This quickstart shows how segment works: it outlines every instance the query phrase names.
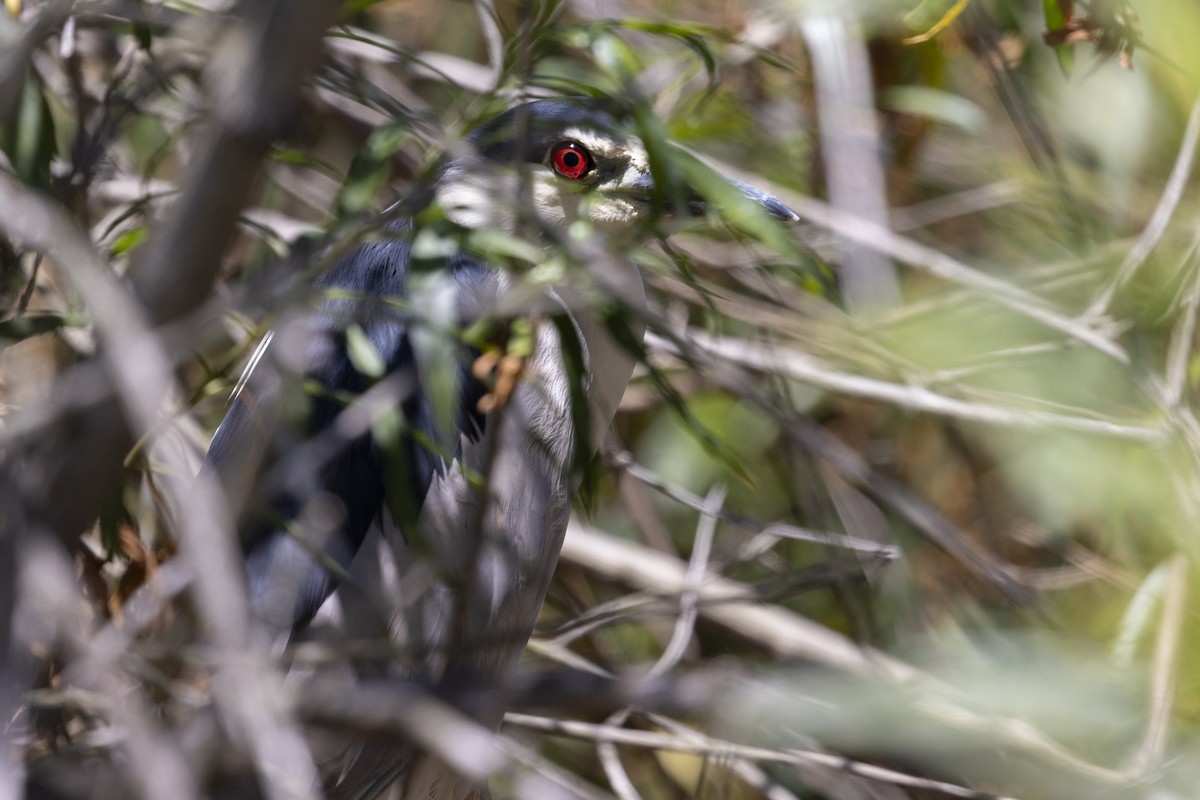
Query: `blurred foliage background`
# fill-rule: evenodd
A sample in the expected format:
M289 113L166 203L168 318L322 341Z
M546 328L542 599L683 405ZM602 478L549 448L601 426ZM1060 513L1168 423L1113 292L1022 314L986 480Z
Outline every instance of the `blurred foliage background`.
M7 0L0 21L0 427L6 478L0 496L0 678L7 746L0 797L23 797L22 775L58 772L61 796L155 796L153 780L95 781L99 762L155 771L118 697L142 696L158 729L174 735L186 708L218 691L198 677L163 679L152 644L131 638L110 658L112 696L68 692L71 662L99 658L103 633L121 629L124 601L177 550L163 483L195 469L249 352L327 261L314 255L356 240L380 210L407 193L466 130L522 97L550 94L620 95L659 120L667 137L795 207L804 221L786 236L736 221L678 234L637 252L659 321L603 451L587 508L578 513L525 667L544 682L518 696L501 736L514 755L492 776L494 796L663 798L1194 797L1200 776L1197 559L1200 554L1200 431L1196 411L1200 228L1192 168L1200 127L1200 6L1189 0L964 0L550 1L355 0L326 8L202 2ZM74 247L141 302L170 359L173 392L150 397L159 421L112 443L76 418L100 407L87 366L137 356L107 332L100 285ZM253 71L242 32L292 15L293 53L312 70ZM222 124L250 142L227 170L199 174ZM212 763L189 758L187 794L221 796ZM182 216L223 192L231 220ZM208 277L176 280L194 245ZM195 244L171 226L177 215L196 227ZM279 97L279 110L246 99ZM117 460L88 461L110 446Z

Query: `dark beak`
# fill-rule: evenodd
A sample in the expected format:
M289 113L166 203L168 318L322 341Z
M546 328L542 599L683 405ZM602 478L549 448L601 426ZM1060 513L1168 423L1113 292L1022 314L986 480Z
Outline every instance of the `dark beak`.
M738 189L742 194L765 210L776 219L787 222L797 222L800 218L798 214L777 198L752 186L735 179L725 178L728 182Z
M743 182L720 175L720 179L728 186L723 190L728 193L728 187L732 187L775 219L786 222L796 222L800 219L799 215L776 197ZM687 212L690 216L699 217L705 216L712 205L720 205L722 191L715 192L716 196L705 196L690 188L685 190L685 199ZM625 188L632 195L642 198L644 202L653 203L657 192L653 178L648 172L637 175ZM664 196L659 199L665 206L662 212L664 216L674 216L669 197Z

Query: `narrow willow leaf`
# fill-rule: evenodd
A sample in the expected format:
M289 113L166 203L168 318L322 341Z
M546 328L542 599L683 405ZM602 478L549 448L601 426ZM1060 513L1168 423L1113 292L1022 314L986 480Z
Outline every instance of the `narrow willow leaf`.
M375 379L381 378L385 371L385 362L378 351L360 326L356 324L347 327L345 333L347 352L351 362L357 371L366 376Z

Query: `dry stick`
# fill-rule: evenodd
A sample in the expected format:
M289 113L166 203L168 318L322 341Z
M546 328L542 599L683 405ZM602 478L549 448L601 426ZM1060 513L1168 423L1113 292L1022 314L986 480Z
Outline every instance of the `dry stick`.
M947 398L924 389L917 389L833 371L806 354L791 349L696 333L693 338L680 337L670 340L650 332L647 343L693 363L704 360L695 351L705 351L740 366L780 371L779 361L786 355L788 368L781 371L824 387L895 402L900 398L911 400L914 391L929 410L966 412L966 418L995 424L1026 425L1049 425L1159 444L1167 441L1167 424L1141 427L1041 412L1025 412ZM866 482L876 496L888 503L940 546L985 577L1008 596L1021 603L1027 597L1026 587L1038 575L1001 563L968 541L951 524L905 489L888 480L873 476L860 457L822 432L785 420L790 430L836 464L838 469L858 482ZM709 366L730 385L740 385L739 375L713 365ZM759 404L773 409L772 405L750 394Z
M870 467L854 452L827 435L822 436L820 443L805 438L806 446L831 464L846 479L898 511L915 527L952 554L959 554L960 548L952 542L966 540L966 534L956 529L934 510L906 494L904 487L872 475ZM723 510L716 516L739 527L757 531L757 535L740 548L734 559L744 561L756 558L781 539L813 542L831 547L842 547L888 561L901 558L902 553L899 547L848 535L807 529L780 522L764 523ZM1008 577L1037 589L1066 588L1097 577L1096 570L1086 570L1078 565L1033 569L1006 564L977 549L972 549L971 558L987 560L993 570L1005 570ZM678 503L704 513L704 499L669 482L637 462L627 450L611 456L614 466ZM608 621L599 619L563 634L553 640L560 646ZM613 603L606 603L615 613L647 603L643 596L641 600L623 599L620 607Z
M882 148L876 122L875 101L865 37L854 14L835 11L833 6L823 6L826 12L806 13L799 19L816 89L821 153L825 169L827 194L832 207L884 228L888 221L884 173L881 161ZM851 313L862 313L898 305L901 294L895 268L880 250L856 241L840 247L839 267L846 304Z
M730 768L744 781L764 794L767 800L798 800L794 794L770 778L770 776L753 761L728 754L721 754L728 760ZM666 729L689 743L704 744L707 738L704 734L673 719L657 713L647 713L646 717L650 722ZM803 768L798 767L797 771L801 772L802 778L807 784L808 776L804 775Z
M659 659L648 672L648 678L659 677L677 664L691 640L698 615L697 603L700 585L707 571L716 527L717 517L726 495L724 485L713 486L704 502L691 556L679 596L680 612L670 640ZM641 800L621 762L615 743L598 741L597 754L613 788L623 800ZM605 723L615 728L622 727L634 709L624 708L609 716Z
M567 649L548 642L531 641L529 650L570 668L609 679L616 679L615 675L592 661ZM752 762L734 757L732 766L739 776L755 787L765 792L768 800L796 800L794 795L775 783L759 768ZM652 722L667 727L681 735L694 737L702 735L680 723L652 712L643 712ZM517 712L510 712L506 716L506 720Z
M322 54L321 39L339 7L333 0L273 0L250 6L250 18L243 22L238 36L229 35L220 43L220 54L211 59L206 77L214 96L211 127L191 163L180 198L163 224L155 228L137 255L132 273L140 296L154 300L149 308L156 320L174 319L192 310L206 299L221 267L223 252L231 239L240 209L252 190L271 142L288 131L296 115L303 79L311 73Z
M961 367L944 368L931 371L921 382L927 386L943 384L952 384L965 378L992 370L1008 367L1014 361L1044 354L1059 352L1066 350L1073 343L1061 342L1045 342L990 351L975 358L972 363Z
M542 646L549 651L559 651L581 637L608 625L627 620L663 616L677 612L679 604L657 592L643 591L629 594L590 608L554 629L561 632L548 641L542 639ZM859 577L867 571L859 558L841 557L794 570L786 576L754 585L738 585L749 594L737 595L705 596L697 600L697 605L706 607L715 603L763 603L780 596L789 597L800 592L827 587L838 580ZM779 539L769 534L761 534L756 540L763 539L762 549L766 549Z
M740 527L748 528L759 533L768 533L775 537L785 538L843 548L892 560L901 555L898 547L846 534L811 530L780 522L764 523L722 510L712 514L716 517ZM622 451L611 456L612 465L680 504L703 513L707 513L704 499L677 485L668 482L646 467L635 462L629 451Z
M1152 658L1148 701L1150 710L1140 745L1125 761L1119 773L1134 778L1149 774L1162 758L1169 732L1171 706L1174 696L1179 650L1188 591L1188 558L1180 553L1171 559L1158 636Z
M889 218L891 227L898 231L918 230L942 222L982 212L1015 202L1021 197L1022 181L1015 179L1007 179L980 186L975 186L917 202L911 205L891 209Z
M937 510L897 480L876 472L862 456L816 424L802 419L785 419L783 423L788 435L832 467L847 481L866 492L891 509L944 551L988 580L990 584L1015 602L1024 603L1030 599L1025 576L1030 570L1022 570L1000 559L981 547Z
M1095 282L1088 279L1102 264L1127 252L1133 238L1111 241L1095 247L1084 255L1032 266L1028 272L1032 291L1050 292L1083 289L1085 283L1089 285ZM986 296L965 287L953 287L946 291L911 301L905 305L880 315L874 321L877 328L893 328L930 314L951 309L962 309L966 306L980 306L988 302ZM1100 318L1093 321L1099 330L1107 330L1110 337L1118 335L1126 326L1108 318ZM1079 346L1080 342L1069 339L1060 344Z
M529 650L570 668L609 679L615 679L615 675L592 661L552 642L531 641ZM767 793L768 800L796 800L794 795L774 783L752 762L734 757L733 767L744 780L759 789ZM679 723L652 712L644 712L651 721L669 728L682 735L694 737L703 735ZM517 712L509 712L505 720L512 716Z
M345 728L373 734L384 732L395 734L430 753L435 753L460 774L472 780L481 781L491 775L512 768L509 759L499 748L496 735L478 722L437 699L424 689L413 684L389 682L385 684L360 683L352 687L323 685L318 681L294 696L297 713L308 721L335 728Z
M19 101L26 77L26 70L34 52L44 40L53 35L68 19L74 3L69 0L53 0L40 5L36 15L25 27L20 37L8 40L5 47L0 50L0 119L8 119L11 111Z
M1102 317L1107 311L1115 294L1127 285L1161 239L1183 195L1186 184L1192 170L1197 146L1200 141L1200 99L1196 100L1191 110L1181 146L1160 199L1146 226L1122 262L1112 280L1100 293L1082 316L1082 321Z
M997 563L994 558L973 545L940 515L898 484L873 475L861 457L813 425L804 426L790 416L784 416L773 402L757 393L746 392L744 372L737 366L705 357L695 343L684 336L671 336L668 346L672 352L692 364L702 363L734 391L775 415L805 446L819 451L845 475L864 481L870 480L872 491L916 525L926 535L965 564L986 578L994 586L1015 602L1025 602L1028 597L1027 587L1014 575L1011 566ZM666 341L666 336L646 335L649 341Z
M256 18L225 41L232 47L213 63L216 82L212 131L194 164L184 195L167 224L157 227L140 253L137 285L147 311L157 321L178 317L204 301L215 279L238 210L249 193L270 141L293 116L302 81L320 55L320 38L338 6L330 0L311 0L305 3L260 3L249 10ZM44 481L55 497L80 476L112 476L133 432L153 430L160 404L172 387L170 365L137 304L123 292L111 274L59 210L33 197L20 198L21 189L0 177L0 197L7 200L2 225L14 238L40 240L90 303L126 418L110 402L90 411L80 428L101 441L68 464L49 469ZM315 770L297 731L278 715L262 692L271 672L256 662L257 652L247 645L244 606L236 555L218 493L201 482L177 498L180 541L196 574L192 589L202 616L210 622L220 664L217 679L223 690L214 694L234 738L248 742L269 798L307 797L314 791ZM93 517L101 492L112 480L93 480L74 504L61 504L46 515L66 543Z
M1139 425L1037 411L1016 409L961 400L937 393L920 386L908 386L838 371L803 352L767 343L756 343L737 338L715 336L696 330L688 330L688 340L704 353L758 371L773 371L826 389L894 404L903 408L946 416L967 421L1027 429L1048 428L1100 435L1152 444L1162 443L1166 431L1159 425ZM678 346L653 333L646 333L647 343L653 347L680 357L686 356Z
M588 609L573 620L563 624L560 629L564 631L550 641L554 646L565 647L580 637L608 624L618 618L642 607L661 601L661 598L652 594L642 592L614 599Z
M701 615L771 651L778 657L807 659L856 675L887 674L901 682L915 679L919 673L911 667L880 652L859 646L847 638L805 618L776 606L766 606L745 599L753 596L751 587L730 579L709 574L699 588ZM562 550L562 559L606 577L661 596L679 595L684 587L685 566L677 559L610 536L572 520Z
M662 655L649 671L648 677L657 677L667 672L679 662L692 638L698 613L697 605L700 586L707 571L719 512L724 502L727 489L719 484L711 489L705 500L705 506L698 524L692 551L679 600L680 612L670 640Z
M702 586L701 614L709 620L771 652L777 659L802 658L867 680L884 680L896 686L922 691L921 711L941 723L968 732L987 736L1001 745L1099 781L1121 785L1144 777L1145 771L1112 770L1083 759L1025 720L975 712L954 702L955 690L936 678L873 648L858 645L844 636L785 609L740 600L746 596L747 587L730 579L709 575ZM664 595L678 594L682 590L686 568L679 560L572 522L562 550L562 559L612 580Z
M1164 401L1169 408L1178 406L1182 401L1184 391L1187 381L1187 367L1192 349L1197 320L1197 314L1200 309L1200 261L1196 258L1200 250L1200 234L1194 238L1184 261L1190 264L1193 273L1191 283L1183 298L1181 315L1171 334L1168 350L1165 378Z
M732 759L732 768L747 782L766 793L768 800L795 800L795 796L771 780L752 760L740 757L735 753L722 752L720 756ZM590 660L562 648L540 650L545 656L575 669L610 678L615 676ZM653 723L669 729L676 735L693 745L706 745L711 740L702 733L679 722L654 712L644 712L647 719ZM834 768L844 772L853 772L860 763L840 758L840 763ZM830 769L828 765L812 765L794 764L807 781L806 771L813 768ZM510 712L506 716L506 723L521 724L522 715L516 712ZM882 779L879 775L859 775L865 779L877 781Z
M389 682L382 684L359 684L352 688L312 685L309 691L294 695L295 711L303 718L313 723L334 728L355 730L370 735L396 735L438 756L458 774L481 783L490 777L502 776L515 777L522 766L585 800L610 800L609 796L590 787L523 746L493 732L472 718L435 698L423 688L410 683Z
M270 798L308 797L317 783L315 769L298 731L278 715L264 695L271 672L251 645L244 591L231 523L219 488L199 479L190 487L171 481L181 546L195 574L191 587L202 615L208 621L221 666L216 677L222 690L214 694L236 736L245 736L256 757ZM7 177L0 175L0 204L7 212L0 224L12 236L47 252L66 272L79 294L88 300L90 313L101 339L106 362L127 417L135 430L154 431L163 399L179 393L174 384L170 361L138 305L91 247L77 226L58 207ZM296 789L307 778L310 782L304 790Z
M137 797L153 800L169 797L181 800L197 800L201 797L191 763L176 741L160 727L161 720L145 702L142 693L128 691L128 681L121 671L121 660L127 652L128 642L119 637L87 638L81 634L87 625L80 617L81 606L75 601L78 591L71 564L61 552L55 552L39 541L24 550L22 568L22 605L37 618L40 625L52 625L66 641L73 656L70 671L79 670L80 678L105 701L100 712L120 730L119 740L128 761L123 771L127 783Z
M820 766L841 770L850 774L895 785L936 792L947 796L977 800L1014 800L1003 796L986 793L949 783L923 778L825 753L794 749L777 750L743 745L706 736L698 732L693 736L684 736L648 731L630 730L609 725L560 720L532 715L511 713L506 716L507 724L556 735L613 745L620 744L650 749L710 756L742 758L753 762L785 764L796 766Z
M545 780L585 800L612 800L613 796L592 786L577 776L545 758L532 749L524 746L509 737L499 737L499 746L515 761L534 771ZM524 797L534 797L531 792ZM476 800L483 800L482 796Z
M610 786L621 800L642 800L641 796L634 785L622 763L614 740L603 740L596 738L597 755ZM631 708L625 708L615 712L606 719L604 724L607 729L620 730L631 714ZM515 717L519 719L524 715L506 715L506 722Z
M497 23L497 14L493 0L473 0L488 54L488 61L489 85L484 93L492 92L498 87L503 76L504 62L504 44L502 34Z
M983 297L1083 343L1123 364L1130 360L1123 348L1106 335L1097 331L1090 320L1072 319L1057 311L1044 299L1020 287L989 275L933 248L921 244L886 227L837 210L817 200L777 187L769 187L803 219L825 228L846 239L861 243L874 250L954 284L973 290ZM738 170L709 159L710 163L735 176Z

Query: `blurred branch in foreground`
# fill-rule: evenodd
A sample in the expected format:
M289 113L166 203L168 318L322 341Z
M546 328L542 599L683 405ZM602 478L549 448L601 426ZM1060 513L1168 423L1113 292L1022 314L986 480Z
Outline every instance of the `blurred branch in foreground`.
M141 3L24 1L0 10L0 754L0 798L407 797L435 797L904 800L930 797L1180 799L1195 794L1196 629L1189 623L1200 497L1196 316L1200 308L1195 153L1200 136L1200 10L1185 1L1099 2L844 5L612 2ZM550 513L490 551L480 545L483 513L440 536L379 543L378 585L324 558L339 600L311 622L264 615L242 555L266 525L297 544L345 527L346 511L319 482L345 444L372 437L379 460L415 452L452 462L460 443L441 437L462 419L487 420L553 365L569 373L559 410L583 443L568 465L582 495L553 581ZM667 178L650 203L677 216L638 246L599 240L584 219L559 231L538 216L539 169L588 198L580 130L554 139L490 205L513 212L495 225L457 226L455 197L428 197L450 163L469 163L468 132L530 98L584 95L629 111L653 175ZM563 312L591 311L637 366L610 430L594 424L585 350ZM398 291L332 286L319 277L348 254L410 240L417 285ZM194 477L232 390L265 424L244 470ZM474 253L509 277L510 296L467 317L445 302L445 258ZM355 309L330 339L345 351L346 392L306 377L313 307ZM527 633L462 610L494 601L516 585L535 631L516 674L479 667L500 652L516 661ZM382 318L411 328L416 372L389 371L387 342L370 335ZM803 222L781 227L735 185L712 181L707 166L780 198ZM497 467L494 452L476 469L443 470L484 494L530 474ZM413 449L413 380L439 401ZM616 278L631 259L647 286L644 307ZM535 363L549 319L563 363ZM526 141L531 120L519 117L491 143ZM538 569L503 573L527 541ZM377 479L347 469L346 484L369 494ZM462 375L479 378L481 396L453 391ZM311 408L328 410L329 425L313 438ZM684 224L703 200L724 211ZM377 517L406 518L396 501ZM684 178L707 190L677 195Z

